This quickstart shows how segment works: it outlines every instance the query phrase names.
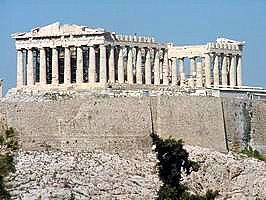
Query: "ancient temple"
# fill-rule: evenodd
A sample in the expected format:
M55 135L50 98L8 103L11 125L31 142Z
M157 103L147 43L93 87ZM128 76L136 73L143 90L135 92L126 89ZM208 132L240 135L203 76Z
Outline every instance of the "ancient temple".
M17 88L37 89L54 88L75 85L87 85L126 84L141 84L161 86L173 85L183 87L201 88L216 87L236 87L242 85L242 69L241 62L244 43L219 37L215 42L210 42L206 44L198 45L177 46L171 43L159 43L152 37L132 35L121 35L98 28L94 29L84 26L54 23L47 26L34 28L29 32L21 32L12 34L12 38L16 39L17 61Z

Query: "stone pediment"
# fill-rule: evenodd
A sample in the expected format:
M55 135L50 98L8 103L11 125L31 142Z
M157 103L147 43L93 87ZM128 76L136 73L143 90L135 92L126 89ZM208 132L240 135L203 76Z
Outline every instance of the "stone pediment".
M244 41L240 42L242 41L231 40L233 39L221 38L217 38L216 41L218 43L227 43L238 44L242 45L246 43Z
M58 22L42 27L37 27L33 29L29 32L20 32L12 34L12 37L15 38L22 38L41 37L49 37L58 36L77 35L81 35L98 34L102 34L105 32L104 29L99 28L93 29L86 26L84 26L73 24L61 24Z

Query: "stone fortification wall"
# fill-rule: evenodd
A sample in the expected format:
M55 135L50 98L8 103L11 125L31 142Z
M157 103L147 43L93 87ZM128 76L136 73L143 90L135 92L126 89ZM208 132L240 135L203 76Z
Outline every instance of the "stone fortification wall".
M226 138L227 136L226 142L229 150L240 151L245 148L249 146L253 148L266 155L266 110L266 105L265 101L257 101L245 100L229 98L222 99L224 114L225 124Z
M225 153L226 149L224 138L224 129L221 102L220 98L210 97L181 97L183 96L175 97L169 97L158 98L157 111L157 126L158 132L161 136L165 137L172 136L176 138L183 139L186 144L198 145L199 146L206 147L220 151Z
M133 156L138 148L141 152L147 152L151 151L149 134L154 130L164 138L171 136L184 140L186 144L196 145L209 148L223 152L230 150L234 150L238 151L250 143L262 152L266 153L265 142L265 137L266 103L250 102L228 98L223 99L214 97L178 96L134 97L113 97L104 95L102 96L81 96L73 98L46 101L20 102L3 101L0 105L0 111L2 118L6 120L9 126L15 127L20 136L23 149L28 150L50 149L73 150L103 150L109 153L125 153Z
M248 109L248 102L240 99L229 98L226 98L222 99L222 105L224 116L224 121L226 136L227 137L226 144L228 149L235 151L241 151L241 149L245 148L249 142L250 131L249 126L251 122L249 116Z
M149 98L139 99L135 98L89 97L84 99L80 98L63 101L43 102L7 103L4 105L9 126L15 127L21 135L23 149L28 150L44 148L56 148L66 150L86 150L101 149L110 152L119 152L137 149L142 150L150 149L145 147L148 143L151 124L149 108Z
M254 102L252 119L251 126L251 146L258 150L260 152L266 155L266 102L264 101L256 101L258 102Z

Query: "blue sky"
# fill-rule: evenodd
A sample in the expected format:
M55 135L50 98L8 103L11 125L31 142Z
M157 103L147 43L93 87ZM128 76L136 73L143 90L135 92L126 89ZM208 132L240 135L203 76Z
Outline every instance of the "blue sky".
M58 21L62 23L67 23L85 25L92 27L101 27L111 31L126 33L137 33L140 35L153 35L159 42L172 42L176 44L199 44L214 40L218 37L225 37L246 42L244 53L243 66L243 74L244 84L248 85L261 86L266 87L266 0L178 0L174 1L166 0L136 0L132 1L122 0L27 0L0 0L0 78L4 79L6 84L5 89L14 87L16 82L16 54L14 41L10 37L10 33L28 31L33 27L46 25Z

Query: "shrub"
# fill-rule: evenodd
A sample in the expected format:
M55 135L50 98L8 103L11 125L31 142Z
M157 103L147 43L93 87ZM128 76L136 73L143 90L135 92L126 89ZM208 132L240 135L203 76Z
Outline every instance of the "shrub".
M7 190L6 190L4 178L11 172L15 172L15 167L13 157L13 151L17 150L18 148L18 144L15 131L13 128L9 128L2 134L0 136L0 199L7 200L9 200L11 197Z
M262 161L265 161L266 163L266 157L262 155L256 150L255 151L252 147L248 146L248 147L242 150L241 153L242 153L248 156L248 157L252 157Z
M160 179L163 183L158 192L157 200L213 200L218 195L218 191L212 192L214 191L208 191L204 196L194 195L187 192L188 188L181 183L182 179L182 170L187 176L193 171L198 171L200 165L196 162L189 160L189 154L183 147L183 143L181 139L177 141L173 138L169 138L165 140L161 139L157 134L151 133L152 141L155 146L155 152L157 152L157 157L159 161L157 167L159 171L159 175Z

